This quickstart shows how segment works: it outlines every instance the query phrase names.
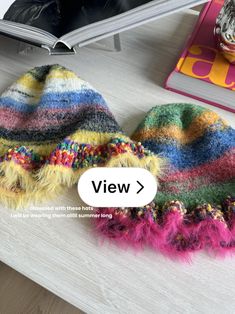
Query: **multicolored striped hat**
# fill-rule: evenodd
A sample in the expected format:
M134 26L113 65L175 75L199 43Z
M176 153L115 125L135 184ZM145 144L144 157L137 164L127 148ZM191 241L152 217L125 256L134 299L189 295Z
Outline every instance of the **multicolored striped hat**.
M139 247L147 245L172 257L189 258L191 252L202 249L208 249L221 254L235 249L235 197L235 148L235 130L230 126L214 112L202 107L188 104L171 104L155 107L149 112L132 137L136 141L141 141L146 148L168 160L168 167L159 181L159 190L153 203L143 208L115 209L99 209L98 212L107 212L113 216L110 220L100 219L96 221L96 227L101 234L109 238L114 239L125 245L130 244Z
M110 111L103 97L87 83L81 79L73 72L59 65L49 65L32 69L21 77L0 96L0 201L11 207L24 207L30 201L40 201L57 192L76 183L80 175L90 167L99 166L132 166L145 167L157 175L160 169L161 160L152 153L144 149L140 143L135 143L125 136Z

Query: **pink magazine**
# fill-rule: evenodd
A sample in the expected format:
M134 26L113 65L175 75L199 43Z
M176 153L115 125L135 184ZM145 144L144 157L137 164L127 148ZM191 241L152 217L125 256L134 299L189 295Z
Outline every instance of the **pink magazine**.
M195 95L183 92L181 90L175 89L169 86L169 82L173 74L179 72L183 74L203 81L207 84L213 84L219 86L220 88L224 88L235 91L235 66L230 64L219 52L216 46L216 42L214 36L214 28L216 19L224 3L224 0L213 0L206 4L201 13L195 28L187 43L185 48L179 59L179 60L175 68L166 81L165 88L180 94L191 97L198 100L203 101L215 106L234 112L235 110L218 103L212 102L207 100L202 97L196 97Z

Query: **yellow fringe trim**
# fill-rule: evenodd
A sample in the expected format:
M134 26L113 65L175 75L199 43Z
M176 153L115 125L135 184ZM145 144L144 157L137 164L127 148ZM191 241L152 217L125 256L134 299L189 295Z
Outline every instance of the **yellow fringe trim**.
M105 167L132 167L143 168L151 172L153 175L158 177L162 175L166 166L167 162L165 159L155 156L156 155L151 156L147 156L140 159L136 156L130 153L125 153L127 154L121 154L115 157L112 157L105 165Z
M83 173L92 167L81 169L75 170L58 165L47 165L38 172L36 177L38 184L35 189L40 189L45 190L51 193L55 193L59 186L65 186L70 187L77 183L78 180ZM154 156L147 156L141 159L134 155L130 153L125 153L111 158L103 167L135 167L144 168L148 170L155 176L159 177L164 170L166 163L164 159Z
M52 184L53 179L48 186L43 188L43 186L37 181L37 177L33 173L26 170L20 165L15 163L14 161L4 161L0 166L0 200L5 206L13 209L17 209L24 208L30 204L28 203L40 203L46 200L52 199L67 187L61 183L61 185Z
M4 161L0 166L0 201L10 208L16 208L14 209L25 208L29 203L38 203L46 200L55 198L59 194L64 193L65 189L72 186L77 183L81 175L92 167L74 170L60 165L46 165L40 169L37 173L29 172L13 161ZM154 155L144 157L140 159L131 152L128 152L111 158L104 166L107 167L137 167L144 168L150 171L155 177L160 177L166 165L166 160Z
M51 192L48 192L48 190L38 189L34 191L30 192L26 191L14 191L8 190L4 187L0 185L0 201L4 206L13 210L22 210L26 209L35 204L41 204L49 201L54 199L61 194L66 192L67 188L67 187L58 186L56 190Z
M0 201L5 207L17 210L21 209L25 209L29 202L28 194L24 192L18 192L18 193L7 190L4 187L0 186Z
M39 171L36 175L36 179L39 185L35 188L46 190L51 193L55 192L60 185L70 187L74 184L76 183L76 175L74 170L60 165L47 165L40 169Z
M0 180L0 185L10 190L13 189L20 190L29 191L33 189L35 183L30 172L24 169L21 165L17 164L13 161L5 161L0 164L0 174L1 172Z

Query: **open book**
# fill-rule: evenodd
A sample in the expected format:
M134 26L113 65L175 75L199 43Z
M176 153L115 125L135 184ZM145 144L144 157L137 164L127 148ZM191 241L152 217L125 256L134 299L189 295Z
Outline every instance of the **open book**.
M153 20L170 13L205 2L207 0L14 0L2 0L0 7L0 33L49 50L49 54L57 54L76 53L75 46L80 47L104 38Z

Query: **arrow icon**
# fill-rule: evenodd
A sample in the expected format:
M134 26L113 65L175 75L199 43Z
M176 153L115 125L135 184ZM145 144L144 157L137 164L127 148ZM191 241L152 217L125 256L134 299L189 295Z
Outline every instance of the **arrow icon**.
M144 187L137 179L137 182L140 186L141 187L139 191L136 193L139 194L144 188Z

